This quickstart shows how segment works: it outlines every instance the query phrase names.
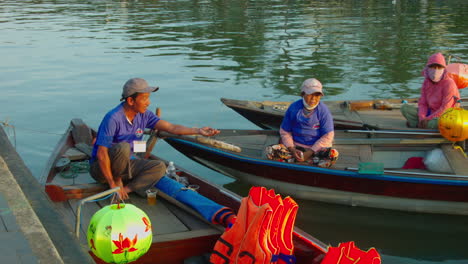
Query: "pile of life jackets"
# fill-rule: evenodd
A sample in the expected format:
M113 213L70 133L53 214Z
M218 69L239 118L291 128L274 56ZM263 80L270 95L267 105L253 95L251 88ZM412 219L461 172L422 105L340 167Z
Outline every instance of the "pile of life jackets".
M275 194L274 190L268 190L263 187L252 187L249 192L248 196L242 199L240 208L236 218L232 221L233 223L222 235L218 240L210 257L210 263L216 264L221 263L226 264L234 263L239 264L243 263L256 264L276 263L281 264L290 264L295 263L295 258L293 254L293 230L298 208L298 204L289 196L283 200L279 194Z
M363 251L356 247L353 241L349 241L351 242L340 243L338 247L329 247L328 251L323 260L320 264L381 264L381 258L379 254L375 248L372 248L367 251Z

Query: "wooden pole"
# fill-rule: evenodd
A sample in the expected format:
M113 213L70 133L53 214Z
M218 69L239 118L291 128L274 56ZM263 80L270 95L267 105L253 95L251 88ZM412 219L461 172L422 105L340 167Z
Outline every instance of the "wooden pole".
M147 148L144 157L146 159L148 159L158 139L156 135L157 134L157 130L151 130L149 139L148 140L147 145L148 143ZM156 108L155 114L160 118L161 112L160 108Z

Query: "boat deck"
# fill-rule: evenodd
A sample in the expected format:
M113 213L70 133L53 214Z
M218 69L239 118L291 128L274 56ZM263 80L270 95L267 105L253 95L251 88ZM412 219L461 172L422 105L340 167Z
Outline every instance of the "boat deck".
M447 177L459 175L468 175L468 170L464 163L465 160L462 153L455 149L442 138L411 138L407 139L403 138L352 138L353 134L348 137L336 139L333 147L339 151L340 155L337 162L332 168L344 170L358 168L360 163L384 163L384 170L400 171L402 173L410 173L414 176L423 175L431 175L432 171L420 169L401 169L408 159L412 157L425 157L428 152L436 148L442 148L444 153L448 158L452 171L443 175ZM242 155L254 158L266 159L265 147L279 143L279 137L275 132L271 133L246 136L242 134L237 135L223 134L217 135L217 140L223 141L242 148ZM468 178L456 178L462 180L468 180Z

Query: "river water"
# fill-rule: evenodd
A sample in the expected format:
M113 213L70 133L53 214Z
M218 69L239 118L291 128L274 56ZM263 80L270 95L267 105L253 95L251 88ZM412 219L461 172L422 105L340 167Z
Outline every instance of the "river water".
M71 119L78 117L93 127L98 126L104 114L118 103L123 83L131 77L142 77L161 88L152 98L154 108L161 107L163 119L188 126L207 125L219 128L257 128L218 101L221 97L256 100L293 100L297 98L298 87L305 78L315 77L323 82L326 100L417 97L422 82L421 71L429 55L441 51L452 61L468 62L467 28L468 4L467 0L435 1L426 0L338 1L302 1L268 0L259 1L175 0L170 1L50 0L19 1L3 0L0 4L0 92L0 119L21 156L34 175L39 178L50 153ZM420 214L340 206L299 200L298 225L326 243L335 246L342 241L354 240L360 248L376 247L383 256L384 263L451 264L468 262L468 217ZM160 141L155 150L159 155L201 175L212 181L242 193L248 188L228 178L196 164ZM468 91L461 90L465 97Z

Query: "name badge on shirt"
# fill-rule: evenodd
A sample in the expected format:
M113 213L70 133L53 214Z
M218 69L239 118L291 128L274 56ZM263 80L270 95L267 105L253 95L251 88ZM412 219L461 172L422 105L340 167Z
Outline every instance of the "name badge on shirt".
M133 150L135 153L142 152L146 152L146 141L134 141L133 143L134 147L133 145Z

